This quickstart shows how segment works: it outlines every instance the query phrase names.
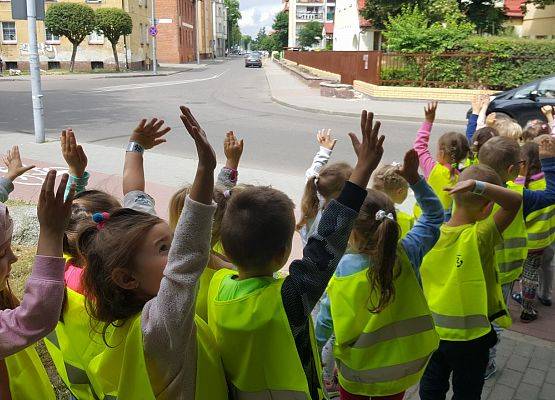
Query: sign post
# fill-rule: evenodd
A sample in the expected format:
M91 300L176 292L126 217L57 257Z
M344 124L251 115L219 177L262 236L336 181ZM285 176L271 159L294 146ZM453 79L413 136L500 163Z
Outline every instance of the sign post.
M152 26L150 27L149 31L152 37L152 50L153 70L153 74L157 76L157 62L156 49L157 45L156 40L157 29L156 25L157 25L155 9L155 0L152 0L151 13Z

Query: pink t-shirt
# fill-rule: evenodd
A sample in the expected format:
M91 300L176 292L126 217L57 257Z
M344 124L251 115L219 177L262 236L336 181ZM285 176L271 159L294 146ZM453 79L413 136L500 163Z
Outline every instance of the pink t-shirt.
M83 273L83 269L75 265L72 260L68 260L66 264L64 276L65 283L67 287L74 291L78 293L83 294L83 288L81 280Z

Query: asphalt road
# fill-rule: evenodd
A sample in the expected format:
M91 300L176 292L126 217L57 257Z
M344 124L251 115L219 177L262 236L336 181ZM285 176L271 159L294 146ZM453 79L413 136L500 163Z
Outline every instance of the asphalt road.
M347 133L360 131L358 118L323 115L295 110L273 103L263 69L244 69L243 60L238 58L210 66L206 70L184 72L170 76L158 77L93 79L75 76L43 81L47 137L57 138L62 127L73 127L79 140L109 146L124 147L130 133L140 118L156 117L164 119L173 129L168 136L168 143L158 147L155 152L194 158L195 152L189 140L184 140L185 131L179 119L179 105L188 105L193 111L222 158L221 141L225 132L231 129L245 140L245 152L242 165L246 167L298 175L303 174L317 149L315 134L318 128L330 128L339 140L333 158L337 161L353 161L354 157ZM0 81L0 132L32 132L33 126L29 81ZM384 161L402 161L404 152L410 148L420 123L399 121L383 121L382 132L387 136ZM451 130L461 131L461 125L435 125L431 145L441 133Z

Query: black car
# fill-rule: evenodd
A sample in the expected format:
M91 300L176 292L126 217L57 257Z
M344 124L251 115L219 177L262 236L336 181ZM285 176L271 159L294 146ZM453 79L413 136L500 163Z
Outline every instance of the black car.
M498 93L491 97L491 102L487 110L487 114L494 112L497 114L505 114L514 119L522 126L525 126L528 121L535 119L546 120L541 112L541 108L546 105L555 106L555 74L533 82L525 84L514 89Z
M245 67L255 66L256 67L261 68L262 66L262 61L261 54L256 52L249 54L245 59Z

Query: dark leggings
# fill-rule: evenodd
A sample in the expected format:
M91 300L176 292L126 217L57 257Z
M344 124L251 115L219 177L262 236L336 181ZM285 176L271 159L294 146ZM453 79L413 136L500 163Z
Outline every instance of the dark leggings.
M449 379L452 372L453 375L453 400L480 400L482 390L484 383L484 376L489 357L489 349L497 342L496 332L492 330L487 335L471 341L462 341L458 342L441 340L438 350L433 354L421 380L419 392L421 400L445 400L449 387Z
M405 391L394 395L384 396L370 396L351 394L341 387L340 388L340 400L403 400Z

